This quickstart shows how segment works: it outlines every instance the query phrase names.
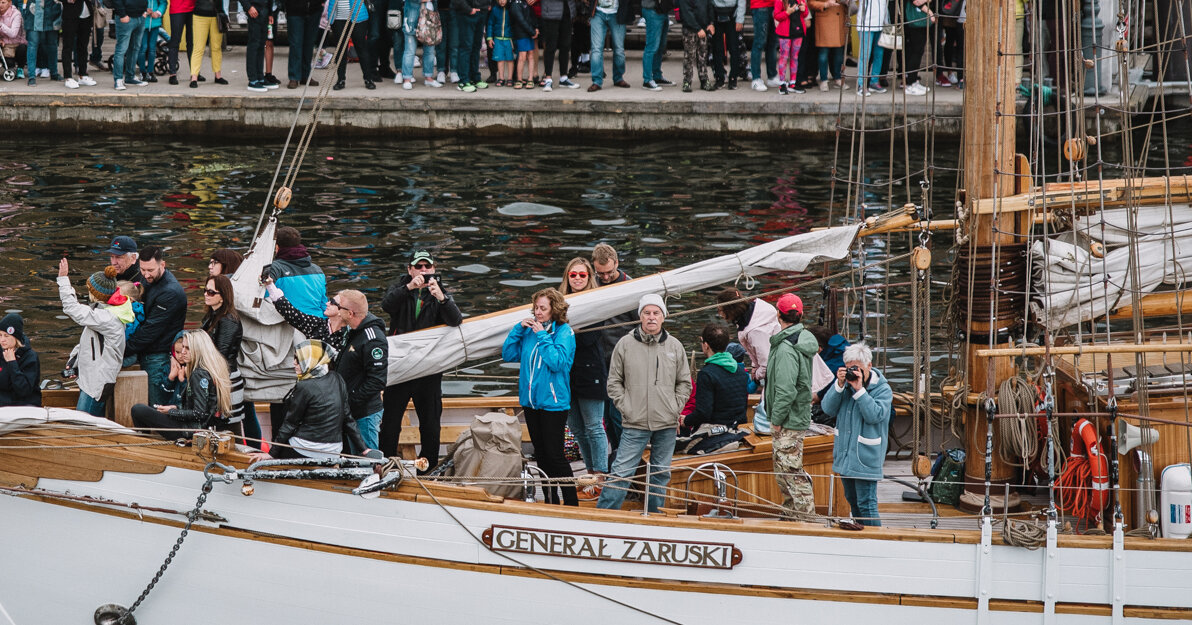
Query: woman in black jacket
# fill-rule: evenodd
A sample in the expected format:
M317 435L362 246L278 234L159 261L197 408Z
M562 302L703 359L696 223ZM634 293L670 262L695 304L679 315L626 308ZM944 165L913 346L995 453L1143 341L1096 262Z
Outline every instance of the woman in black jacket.
M572 402L568 418L568 426L577 442L589 473L602 479L608 470L608 444L603 422L606 394L607 370L602 341L602 332L581 332L575 333L576 349L570 376ZM587 258L577 257L568 262L560 289L564 295L596 288L595 273ZM578 498L582 500L593 500L599 497L601 488L599 484L579 489Z
M364 446L350 412L347 389L343 379L329 367L336 357L336 351L318 340L308 340L299 344L295 351L295 370L299 380L285 399L286 409L286 420L276 436L275 445L271 447L269 457L282 459L295 458L322 458L338 456L343 450L344 438L353 439L361 450ZM265 454L254 454L254 460L265 459Z
M237 364L241 349L243 329L234 305L234 295L233 286L227 275L219 274L208 278L204 293L204 315L200 327L209 335L217 350L224 358L227 365L231 387L231 399L233 411L228 423L236 424L245 420L243 389L244 383ZM260 439L260 427L257 423L254 433L248 433L253 438ZM246 430L254 430L246 424Z
M226 362L206 333L200 330L186 331L176 352L176 358L187 368L186 383L179 405L156 405L152 407L142 404L133 405L131 415L134 426L138 428L152 428L192 430L214 427L222 428L227 426L226 416L232 414L231 389ZM167 439L177 437L177 432L168 431L157 434Z
M0 320L0 407L27 405L37 406L41 405L40 380L40 366L38 354L29 346L23 330L23 320L17 313L10 313Z

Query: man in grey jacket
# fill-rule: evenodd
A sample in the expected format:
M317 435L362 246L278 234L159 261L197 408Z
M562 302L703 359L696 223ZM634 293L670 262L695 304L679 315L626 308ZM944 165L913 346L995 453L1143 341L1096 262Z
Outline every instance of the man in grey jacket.
M674 449L680 411L690 396L691 378L684 348L680 341L667 333L662 327L667 311L663 298L650 293L640 299L638 309L641 325L619 340L613 352L608 379L608 395L622 414L624 428L611 473L615 479L604 486L597 504L599 508L620 509L630 485L625 479L634 474L648 443L651 448L647 510L656 512L665 499L664 490L670 476L670 464Z

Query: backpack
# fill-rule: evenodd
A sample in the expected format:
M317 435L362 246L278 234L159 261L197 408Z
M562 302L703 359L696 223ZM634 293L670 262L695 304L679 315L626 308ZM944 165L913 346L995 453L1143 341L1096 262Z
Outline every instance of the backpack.
M938 504L958 505L964 486L965 450L957 448L948 450L938 456L932 470L931 484L928 488L928 495Z
M428 2L422 5L419 16L415 34L416 40L425 46L434 46L439 44L442 40L442 30L441 19L439 13L433 9L433 3Z

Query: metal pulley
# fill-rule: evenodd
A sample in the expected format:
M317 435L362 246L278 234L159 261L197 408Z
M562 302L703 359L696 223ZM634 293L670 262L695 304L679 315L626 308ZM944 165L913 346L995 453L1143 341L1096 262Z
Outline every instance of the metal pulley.
M284 186L279 187L274 197L274 204L275 208L282 210L286 209L290 204L292 197L292 192L290 188Z
M913 249L911 258L913 267L920 271L926 271L930 268L932 260L931 250L924 246L918 246Z

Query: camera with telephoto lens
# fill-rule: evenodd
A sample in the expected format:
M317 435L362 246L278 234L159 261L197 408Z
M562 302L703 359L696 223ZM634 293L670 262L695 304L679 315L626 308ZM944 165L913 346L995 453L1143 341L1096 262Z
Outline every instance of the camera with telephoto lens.
M860 379L859 366L852 366L847 368L845 376L846 380L851 382L856 381Z

